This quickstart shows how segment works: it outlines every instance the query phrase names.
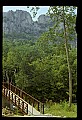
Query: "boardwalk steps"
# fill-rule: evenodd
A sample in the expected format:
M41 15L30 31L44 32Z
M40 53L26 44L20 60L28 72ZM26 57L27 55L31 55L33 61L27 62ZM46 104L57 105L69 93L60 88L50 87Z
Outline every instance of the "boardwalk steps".
M29 103L31 99L31 104L30 104L25 100L26 96L27 95L28 97L28 94L25 94L26 93L22 91L22 93L21 95L19 94L20 95L16 94L18 89L19 88L17 88L11 84L11 85L6 84L5 82L2 86L2 93L8 100L13 102L14 105L18 107L21 111L23 113L29 115L44 115L42 113L42 107L43 103L42 103L31 96L29 94L30 99L29 98ZM37 101L38 109L37 111L34 107L34 103L36 103ZM9 85L11 87L11 88L10 90ZM43 113L45 111L43 110ZM44 110L44 106L43 107ZM13 89L14 88L16 89ZM22 98L21 96L22 95Z

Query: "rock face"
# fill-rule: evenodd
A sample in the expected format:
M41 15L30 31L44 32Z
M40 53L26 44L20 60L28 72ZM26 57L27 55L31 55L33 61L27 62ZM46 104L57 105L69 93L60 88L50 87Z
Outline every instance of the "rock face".
M12 38L13 36L18 34L19 36L19 33L21 38L21 33L23 37L28 35L32 36L31 35L35 37L39 37L41 34L42 33L48 30L50 26L51 27L53 26L53 22L50 20L49 16L44 15L40 15L38 19L38 21L33 21L31 16L30 13L26 12L28 11L16 10L15 12L11 10L7 12L3 12L3 33L5 33L5 35L11 35Z
M51 20L49 16L41 15L40 15L38 19L38 23L41 24L39 23L44 24L48 24L46 23L50 21L51 23Z

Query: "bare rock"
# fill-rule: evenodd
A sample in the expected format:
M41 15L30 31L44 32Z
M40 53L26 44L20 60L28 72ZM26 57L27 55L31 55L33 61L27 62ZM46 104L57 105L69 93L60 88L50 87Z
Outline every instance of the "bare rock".
M40 36L40 34L48 30L50 25L51 26L53 26L49 23L51 23L49 16L41 15L39 16L38 21L33 21L31 16L30 13L26 12L28 11L19 10L13 11L11 10L7 12L3 12L3 33L7 34L5 35L9 35L13 36L13 34L30 34L30 36L36 36L36 37ZM21 35L20 36L21 38Z

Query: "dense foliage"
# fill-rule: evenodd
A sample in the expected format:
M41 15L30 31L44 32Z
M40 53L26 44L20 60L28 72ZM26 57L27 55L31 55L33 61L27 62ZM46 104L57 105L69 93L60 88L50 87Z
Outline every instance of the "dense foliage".
M3 78L6 82L7 81L9 77L9 80L12 80L13 84L24 90L36 98L42 101L44 100L44 101L48 99L49 100L57 101L57 102L61 100L68 100L68 77L68 71L66 58L65 49L63 42L55 43L53 40L53 36L51 40L50 40L48 31L47 33L44 33L33 45L27 41L13 40L3 39ZM69 50L71 66L73 77L73 97L75 100L77 89L77 74L76 76L77 71L76 66L77 68L77 54L76 50L78 50L74 47L72 48L69 43L70 52Z
M77 105L73 103L72 103L71 107L69 107L69 103L65 101L59 103L55 103L54 101L54 103L51 101L47 102L49 103L45 103L45 114L48 114L56 116L61 116L61 118L65 118L68 117L66 118L71 117L69 118L77 117Z

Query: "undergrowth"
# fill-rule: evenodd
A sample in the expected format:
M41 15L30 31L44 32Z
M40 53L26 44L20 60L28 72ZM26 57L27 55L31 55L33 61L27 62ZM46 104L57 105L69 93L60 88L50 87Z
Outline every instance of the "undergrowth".
M46 103L45 106L45 114L51 114L55 116L58 116L65 117L63 116L68 117L77 117L77 104L72 103L71 107L70 108L68 102L64 101L59 103L55 103L55 102L50 101Z

